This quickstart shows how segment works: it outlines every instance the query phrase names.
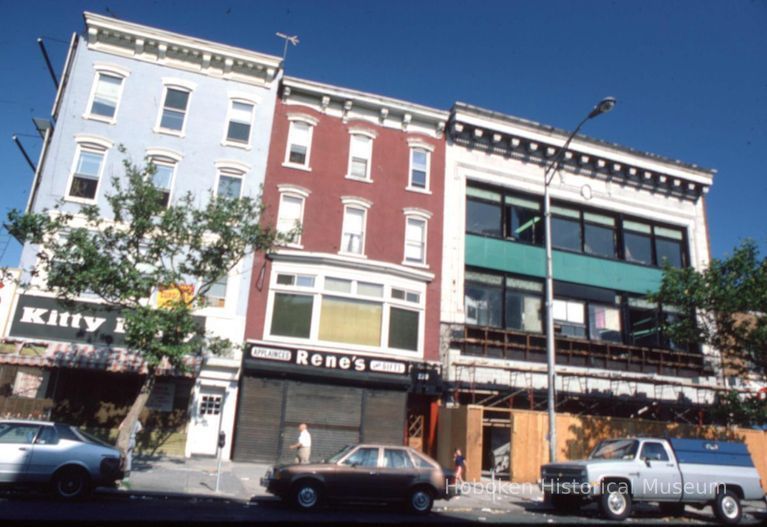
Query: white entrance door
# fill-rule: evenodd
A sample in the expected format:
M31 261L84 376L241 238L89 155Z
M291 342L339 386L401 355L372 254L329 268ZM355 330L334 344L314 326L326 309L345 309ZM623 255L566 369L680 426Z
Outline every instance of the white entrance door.
M219 429L224 399L224 390L220 388L201 386L199 396L195 410L191 429L192 439L192 454L203 455L216 455Z

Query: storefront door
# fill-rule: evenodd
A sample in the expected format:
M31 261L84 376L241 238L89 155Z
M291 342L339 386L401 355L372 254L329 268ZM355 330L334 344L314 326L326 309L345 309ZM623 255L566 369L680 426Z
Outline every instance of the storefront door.
M225 392L223 388L207 386L201 386L193 416L190 431L192 448L191 455L206 455L215 456L217 452L218 434L219 432Z

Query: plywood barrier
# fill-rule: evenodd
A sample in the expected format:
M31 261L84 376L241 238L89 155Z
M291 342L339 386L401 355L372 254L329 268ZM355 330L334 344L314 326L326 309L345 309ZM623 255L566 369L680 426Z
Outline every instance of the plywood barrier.
M585 457L600 440L615 437L637 436L672 437L691 437L745 441L763 481L767 483L767 432L752 429L699 426L634 419L558 414L556 418L557 434L557 451L559 460L577 459ZM540 466L548 461L548 415L544 412L512 410L511 475L513 482L535 482L539 479ZM468 463L473 461L467 457Z
M465 456L467 468L464 480L469 481L478 481L481 476L482 442L482 414L484 409L480 406L469 405L452 408L442 408L439 415L438 432L438 448L437 457L440 464L445 467L453 468L453 454L456 448L460 448Z

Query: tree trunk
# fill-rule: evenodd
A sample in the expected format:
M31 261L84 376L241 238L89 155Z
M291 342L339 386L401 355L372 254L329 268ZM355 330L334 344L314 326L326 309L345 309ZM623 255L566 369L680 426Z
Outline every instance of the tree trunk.
M156 376L150 367L149 371L128 413L122 422L120 426L117 442L117 446L123 453L127 453L131 434L134 424L139 418L147 402L155 383Z

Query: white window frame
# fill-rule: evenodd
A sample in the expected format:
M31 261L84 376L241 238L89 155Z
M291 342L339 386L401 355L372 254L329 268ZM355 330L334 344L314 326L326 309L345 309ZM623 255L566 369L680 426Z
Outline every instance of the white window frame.
M400 357L413 359L423 356L425 344L426 304L426 283L378 273L374 273L341 267L316 266L304 263L274 262L270 275L264 327L264 337L267 341L303 346L311 346L316 348L347 353L352 349L380 356ZM325 294L329 296L382 303L381 338L380 346L371 346L319 340L322 298ZM294 337L271 334L274 309L274 301L276 293L304 295L312 298L312 315L308 338ZM417 350L411 350L389 347L390 312L392 307L418 312L419 316ZM343 278L353 281L350 293L326 291L324 287L326 278ZM278 275L311 276L314 280L312 286L295 284L291 285L277 284ZM359 282L383 285L383 296L379 298L358 294ZM419 295L417 302L393 298L391 294L392 288Z
M403 259L402 264L404 265L428 268L427 260L428 240L428 229L429 221L432 215L430 212L421 209L411 208L402 209L405 217L404 243L403 250ZM408 244L407 231L408 223L412 220L423 222L423 258L421 262L412 261L407 259L407 250Z
M238 95L230 94L228 107L223 134L222 145L227 146L251 150L252 146L253 133L255 125L255 121L256 107L259 101L249 95L237 94ZM231 122L235 103L246 104L251 106L249 129L249 133L247 142L233 141L228 136L229 126Z
M287 133L285 154L283 166L300 170L311 171L310 163L313 138L313 131L319 120L309 115L292 113L287 116L289 122L288 135ZM290 154L294 127L294 122L299 122L308 125L305 161L303 164L290 161Z
M76 144L75 153L72 163L64 192L64 200L77 203L92 204L97 202L104 175L108 151L114 145L110 140L97 136L82 134L75 135ZM102 158L99 170L98 179L93 198L86 198L70 196L70 191L75 175L80 158L82 152L101 154Z
M284 184L278 186L278 191L280 195L278 213L275 228L279 228L281 213L283 210L283 200L287 197L298 199L301 203L298 221L303 228L304 222L304 217L306 202L310 194L310 190L294 185ZM303 231L293 241L286 244L289 247L303 249L302 241Z
M114 65L97 63L94 67L95 72L86 109L83 118L102 122L109 124L115 125L127 77L131 74L129 70ZM92 109L96 94L97 88L101 75L106 75L120 78L121 82L118 93L113 116L111 118L101 115L92 113Z
M346 178L351 180L372 183L372 174L373 145L377 134L371 130L353 127L349 129L350 138L349 139L349 153L348 157ZM360 136L369 139L369 148L367 154L366 173L364 177L360 177L352 174L352 164L353 150L352 146L356 136Z
M343 216L341 230L341 239L339 249L339 254L349 256L366 258L365 252L365 248L367 237L367 223L368 211L372 204L371 202L362 198L345 196L341 198L343 206ZM346 232L347 222L347 213L350 209L360 210L363 212L362 223L362 229L359 253L347 251L344 246L344 240Z
M218 196L221 175L234 178L236 177L241 179L240 195L236 198L242 198L245 188L245 179L246 175L250 170L250 166L240 162L232 160L224 160L220 161L216 161L214 164L216 171L215 185L213 191L214 196Z
M178 165L182 158L182 155L175 151L163 148L151 148L146 150L146 158L147 162L150 161L156 166L164 166L172 168L171 179L169 183L168 194L168 207L171 205L173 196L173 191L175 187L175 177L176 179Z
M160 100L159 109L155 125L153 132L158 133L181 137L185 137L187 127L188 123L193 94L197 84L181 79L171 79L165 78L161 80L163 84L162 96ZM184 118L181 130L166 129L161 126L162 118L165 108L165 103L169 89L180 91L184 91L188 93L187 104L184 113Z
M431 162L432 154L434 150L434 146L420 139L410 138L408 140L409 152L408 179L406 190L420 193L431 194L430 185ZM425 187L423 188L413 186L412 178L413 170L413 161L414 151L417 149L426 151L426 170Z

